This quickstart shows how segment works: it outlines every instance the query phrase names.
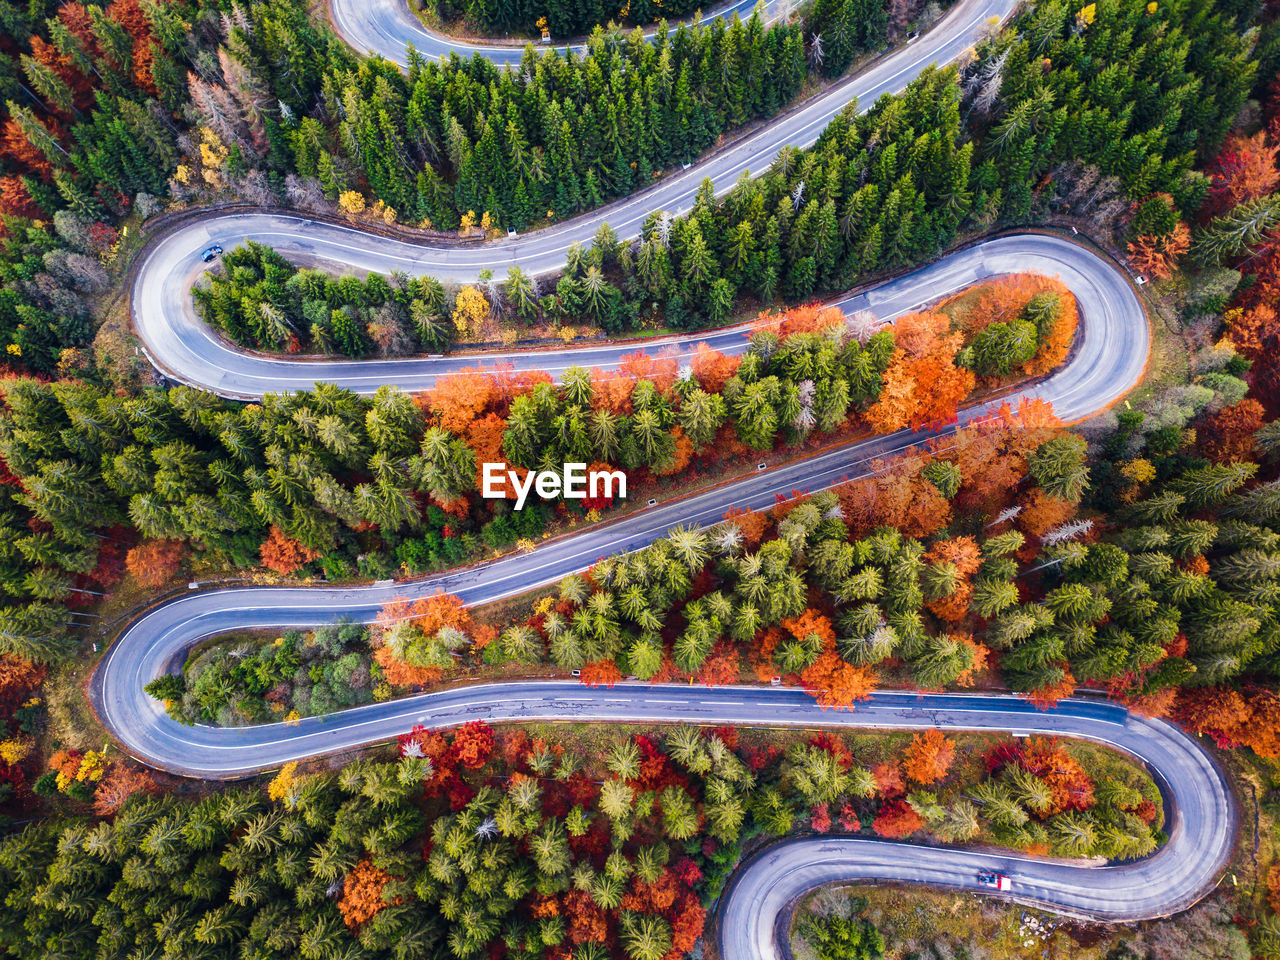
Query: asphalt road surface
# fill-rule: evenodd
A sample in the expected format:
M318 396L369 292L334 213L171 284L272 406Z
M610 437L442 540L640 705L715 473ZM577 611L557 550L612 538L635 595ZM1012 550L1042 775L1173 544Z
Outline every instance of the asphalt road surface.
M496 39L478 42L456 38L427 28L409 9L407 0L330 0L329 7L331 21L337 34L360 54L376 54L406 69L409 63L408 48L411 44L419 54L432 59L448 59L453 53L465 59L478 55L499 64L519 65L529 42L524 40L507 41ZM703 20L709 20L722 15L728 21L735 13L746 20L756 7L756 0L733 0L704 11ZM532 44L538 52L554 48L558 50L582 50L582 44ZM773 3L763 3L763 12L767 18ZM656 28L650 27L644 32L651 37Z
M1165 800L1168 840L1151 858L1102 866L1077 866L1016 856L855 838L803 838L772 845L740 868L724 898L719 927L721 956L746 959L783 957L777 938L797 897L831 882L894 881L979 890L976 873L995 870L1012 878L1010 899L1085 918L1132 920L1162 916L1187 908L1213 885L1229 859L1236 831L1236 810L1223 773L1197 742L1172 724L1142 718L1107 702L1070 700L1044 711L1017 697L880 692L850 711L824 711L803 691L781 688L619 684L611 688L590 688L564 681L531 681L471 686L366 706L299 722L239 728L185 727L163 717L156 706L145 737L128 737L126 743L150 762L178 772L209 777L232 777L297 759L352 749L401 734L416 724L443 727L474 720L661 721L721 725L818 726L999 731L1074 737L1117 748L1143 762L1156 778Z
M258 357L250 359L220 341L195 316L189 290L206 268L199 253L214 242L229 250L246 239L268 243L296 262L340 272L403 272L462 282L474 280L483 268L503 278L512 263L537 276L560 269L570 243L588 244L601 224L608 222L624 241L639 236L644 219L653 211L687 212L702 181L709 178L718 194L729 190L742 172L765 170L783 145L810 146L835 114L854 98L865 109L883 94L899 92L928 65L951 62L987 29L990 18L1005 19L1015 8L1015 0L962 0L927 33L802 106L685 170L670 175L648 189L581 217L512 239L465 245L443 242L418 244L295 216L243 212L216 214L183 224L151 241L139 261L131 298L134 325L153 363L174 379L243 399L267 392L308 387L320 378L370 392L383 382L419 387L433 377L431 360L315 362ZM378 0L369 10L398 9L400 0ZM360 8L364 0L350 0L352 9Z
M545 681L464 687L282 724L230 729L182 726L141 689L153 677L178 667L193 643L232 630L316 625L346 616L369 621L389 598L448 590L471 604L492 601L552 582L610 553L640 548L681 523L714 524L730 506L765 507L782 491L820 489L869 470L869 461L950 431L905 432L846 446L546 543L535 551L410 583L334 588L249 588L197 592L159 606L136 620L105 655L91 680L90 695L101 719L129 752L150 765L193 776L231 779L293 760L344 751L391 738L416 723L444 726L479 718L493 720L553 719L1003 730L1073 736L1117 746L1149 765L1166 796L1169 840L1156 855L1135 863L1083 868L1022 858L851 838L798 839L771 846L738 872L722 906L721 954L746 960L783 956L778 934L796 897L828 882L891 880L974 889L979 870L996 870L1013 878L1012 899L1086 917L1138 920L1184 909L1211 885L1228 860L1235 833L1235 809L1223 775L1197 743L1171 725L1135 717L1115 705L1072 700L1042 712L1015 698L881 693L850 712L823 712L802 691L780 689L621 685L606 690ZM133 288L134 321L153 361L172 378L234 397L249 398L329 380L368 394L385 382L419 390L477 358L459 357L374 361L297 361L245 354L217 339L194 315L189 290L204 268L197 253L211 243L265 242L299 262L343 272L397 271L470 281L485 267L500 275L513 263L536 275L557 269L570 242L585 242L607 220L624 240L635 236L651 211L685 212L704 177L723 193L743 171L763 169L783 145L807 146L850 98L869 106L879 95L900 90L929 63L950 61L975 40L990 19L1008 17L1014 0L963 0L932 31L777 122L646 191L590 215L516 239L470 246L416 245L300 217L242 213L210 216L158 237L147 249ZM1150 346L1144 309L1118 266L1085 248L1055 236L1027 233L987 240L839 304L847 311L867 309L886 320L986 277L1021 271L1059 276L1078 297L1082 323L1070 362L1021 394L1049 399L1065 421L1082 419L1119 399L1140 381ZM503 62L520 58L517 47L463 45L424 31L399 0L333 0L334 23L352 45L404 63L407 43L430 55L477 52ZM544 353L484 356L557 373L568 365L609 366L635 346L610 345ZM747 346L744 327L645 344L686 357L698 342L734 353ZM963 411L961 423L990 414L995 401Z
M154 363L172 379L234 398L251 399L272 392L310 389L316 381L330 382L367 394L388 383L413 391L430 387L439 376L480 363L549 370L555 376L571 365L613 367L622 355L640 349L688 358L700 342L730 354L746 349L748 327L739 326L674 337L562 349L394 359L346 360L303 360L245 352L217 336L196 315L189 289L205 266L188 251L202 249L220 231L199 220L166 237L149 252L137 275L133 299L135 326ZM1059 277L1073 289L1088 320L1087 363L1071 367L1078 390L1067 391L1059 378L1053 400L1066 420L1095 411L1100 395L1112 399L1131 388L1146 355L1145 323L1131 324L1141 311L1122 270L1090 249L1057 236L1025 232L983 241L859 295L838 301L847 310L870 309L885 321L980 279L1015 272L1030 272ZM293 259L333 266L340 254L364 269L414 268L410 256L438 257L424 272L443 273L451 259L482 248L423 249L327 223L297 221L280 215L248 214L241 237L271 244Z
M875 460L954 431L954 426L935 431L904 431L834 448L817 455L758 472L695 495L651 507L543 544L534 550L411 582L344 587L250 587L196 592L153 609L129 626L101 663L94 676L94 694L108 728L140 756L161 767L181 766L184 750L166 739L184 729L167 720L141 688L147 681L180 664L188 648L208 637L241 629L315 625L345 616L368 622L390 598L445 590L472 604L490 602L554 582L608 554L641 548L681 524L712 525L731 507L758 509L772 505L778 492L822 489L867 472ZM1151 338L1144 308L1119 267L1085 247L1059 237L1042 234L1019 234L983 242L839 303L846 311L869 309L886 318L965 287L984 277L1027 269L1060 277L1077 299L1081 317L1074 348L1067 362L1053 374L1005 398L1036 397L1048 400L1064 421L1080 420L1119 400L1142 379ZM623 348L612 346L553 354L513 355L512 360L536 366L604 362ZM742 330L699 337L729 351L745 345ZM960 424L990 415L1003 399L992 399L961 411ZM426 386L447 360L423 368L422 379L403 382L405 386ZM269 361L278 366L277 381L300 365L290 361ZM255 359L231 351L226 360Z
M441 589L473 604L491 602L554 582L609 554L641 548L681 524L712 525L731 507L759 509L773 505L777 494L799 489L813 492L869 472L873 461L936 437L942 444L955 425L935 431L904 431L836 447L820 454L751 474L702 493L651 507L543 544L531 551L409 582L340 587L249 587L195 592L155 608L130 625L106 655L94 675L93 695L106 726L138 756L160 767L211 773L199 756L188 754L187 730L167 718L141 687L156 676L180 666L186 651L205 638L238 630L312 626L345 616L369 622L386 602L398 596L424 596ZM1064 421L1083 419L1121 398L1141 380L1151 338L1144 308L1118 266L1085 247L1052 235L1021 234L987 241L842 302L845 310L870 309L886 317L965 287L980 278L1026 268L1060 276L1077 298L1081 317L1074 348L1067 362L1051 375L1004 398L1037 397L1048 400ZM1004 399L995 398L962 410L959 424L990 415ZM355 721L352 712L325 721L329 730ZM586 358L557 355L562 362L589 362ZM265 754L257 765L269 766L279 759ZM232 738L243 734L217 731L214 738Z

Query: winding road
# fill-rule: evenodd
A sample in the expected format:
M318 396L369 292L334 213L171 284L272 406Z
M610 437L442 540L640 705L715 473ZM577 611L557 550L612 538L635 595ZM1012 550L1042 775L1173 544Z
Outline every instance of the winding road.
M407 583L343 587L253 587L196 592L161 605L133 622L105 655L94 675L92 694L105 725L132 753L159 767L200 774L211 772L191 749L190 730L169 719L141 688L153 678L180 665L187 650L205 638L241 629L312 626L345 616L369 622L390 598L445 590L472 605L496 601L558 580L608 554L641 548L681 524L713 525L732 507L760 509L774 504L777 491L823 489L871 470L871 461L953 431L954 425L939 431L904 431L842 446L684 498L639 511L543 544L536 549ZM1074 348L1067 362L1050 376L1011 394L965 408L958 423L990 415L1000 403L1030 396L1049 401L1062 420L1080 420L1119 400L1142 379L1151 336L1144 308L1119 266L1080 244L1049 234L1021 233L973 244L928 266L842 301L845 310L867 309L886 319L987 277L1023 270L1058 276L1075 295L1081 315ZM554 355L559 364L598 362L627 348L610 346ZM224 362L271 363L278 386L297 364L245 356L231 351ZM256 735L245 731L220 730L209 733L212 746ZM327 732L358 722L353 711L325 719ZM443 365L463 361L403 361L423 366L422 378L434 377ZM514 355L519 363L537 365L553 355ZM721 347L740 349L746 341L737 329ZM262 754L256 765L264 768L280 761L278 756ZM227 374L249 376L253 371L233 366ZM405 386L426 386L425 379L401 381ZM675 341L685 349L703 337Z
M941 434L905 431L843 446L551 541L532 551L408 583L345 587L255 587L197 592L160 605L133 622L104 656L93 676L89 694L106 727L132 755L153 766L196 777L238 777L292 760L348 750L392 737L416 723L445 726L472 719L651 720L704 722L996 729L1076 736L1117 746L1144 761L1163 785L1170 817L1170 840L1155 856L1133 864L1093 868L987 854L847 838L802 839L774 846L741 869L725 902L721 932L727 957L780 957L774 929L799 894L829 882L877 878L973 888L978 869L996 869L1015 878L1014 898L1080 916L1137 919L1176 911L1196 900L1224 865L1234 842L1235 810L1225 779L1196 743L1172 726L1135 717L1115 705L1073 701L1044 713L1015 698L927 696L882 693L850 713L822 712L805 693L784 689L618 686L604 691L561 682L514 683L468 687L367 706L297 722L240 728L187 727L172 720L142 688L152 678L179 667L192 644L232 630L312 626L346 616L367 622L391 598L445 590L472 604L494 601L552 582L608 554L642 547L681 523L714 524L730 506L758 508L773 504L776 490L821 489L872 469L869 462ZM1146 313L1121 267L1084 246L1052 234L1020 233L976 243L930 265L839 302L846 311L868 309L884 320L988 277L1026 270L1060 277L1077 298L1081 319L1074 351L1058 372L1013 394L1048 399L1065 420L1083 419L1121 398L1141 380L1151 342ZM462 360L413 361L336 364L346 385L368 390L393 369L402 386L424 386ZM228 352L222 361L239 388L270 375L277 390L298 365ZM602 346L567 353L511 356L515 363L538 366L604 363L626 347ZM670 342L677 350L706 339L729 351L745 346L742 328ZM989 414L1000 399L963 410L961 424Z
M518 237L480 244L416 243L304 217L261 212L215 214L181 224L151 240L140 257L131 292L133 324L152 362L171 379L244 400L279 390L308 389L319 379L371 393L384 382L417 389L457 362L423 358L409 360L311 361L245 355L223 342L196 316L189 290L207 267L198 253L214 242L228 249L248 239L269 244L293 261L339 272L396 270L455 282L473 281L484 268L502 278L511 264L537 276L560 269L570 243L588 245L598 228L607 221L623 241L639 236L644 220L658 209L677 214L688 210L702 181L709 178L718 194L728 191L743 172L765 170L783 146L806 147L814 142L833 116L852 99L867 108L883 94L899 92L929 64L951 62L976 41L992 18L1005 19L1016 8L1015 0L962 0L926 34L876 61L867 69L685 170L669 175L653 187L573 220ZM397 0L380 0L390 9Z
M329 0L329 15L335 30L357 53L378 55L404 68L409 66L408 46L427 58L445 59L455 54L464 58L478 55L499 64L520 64L527 46L532 45L537 52L553 49L553 45L535 44L525 40L506 41L497 39L480 42L465 40L427 28L409 9L409 0ZM731 0L707 10L703 15L704 21L723 16L727 20L736 14L746 19L760 2L766 16L775 3L764 0ZM554 45L555 50L582 50L582 44L560 44ZM645 29L646 36L653 36L656 26Z
M416 723L442 727L477 718L500 720L684 721L713 724L826 725L906 729L937 727L1065 735L1116 746L1147 764L1165 793L1169 840L1156 854L1139 862L1096 867L854 838L804 838L773 845L740 868L721 906L721 954L739 960L785 956L777 934L797 896L826 883L884 879L974 889L978 870L997 870L1014 878L1013 899L1079 916L1108 920L1152 918L1186 908L1209 888L1230 857L1236 830L1235 804L1224 775L1198 743L1170 724L1139 718L1112 704L1072 700L1042 712L1017 698L879 693L851 712L823 712L800 691L779 688L619 685L606 690L550 680L471 686L362 707L288 724L225 729L177 724L141 689L148 680L179 666L193 643L231 630L312 626L346 616L368 621L392 597L446 590L473 604L502 599L554 581L607 554L642 547L679 524L716 522L730 506L768 507L779 490L824 488L870 470L870 461L940 435L906 431L844 446L546 543L534 551L409 583L346 587L256 587L196 592L159 605L134 621L105 654L90 682L90 699L106 727L133 756L158 768L197 777L236 778L292 760L351 750L392 737ZM159 235L143 254L132 291L133 320L151 359L171 378L244 400L328 380L367 394L385 383L420 390L477 358L441 357L372 361L287 360L240 352L215 336L194 314L189 290L205 267L196 254L210 243L265 242L299 262L346 272L398 270L466 282L488 267L500 275L510 263L538 275L558 269L568 243L585 242L607 220L624 240L635 236L650 211L684 211L704 177L723 193L743 171L765 167L783 144L810 145L834 113L855 96L863 105L905 86L927 64L953 60L992 20L1008 17L1015 0L962 0L931 32L754 134L642 193L564 225L484 245L413 244L330 223L271 213L214 214ZM1071 359L1059 371L1018 394L1046 398L1065 421L1081 420L1124 397L1142 378L1151 342L1144 309L1120 267L1084 246L1050 234L1020 233L978 242L925 267L839 302L846 311L867 309L886 320L987 277L1026 270L1062 278L1080 302L1081 324ZM398 0L331 0L334 23L352 45L404 63L406 42L432 55L476 52L504 62L520 58L517 47L465 45L425 31ZM549 353L486 354L483 359L558 372L568 365L609 366L634 345L603 345ZM645 343L684 356L700 341L730 353L746 349L745 327ZM996 400L963 411L961 424L990 414Z

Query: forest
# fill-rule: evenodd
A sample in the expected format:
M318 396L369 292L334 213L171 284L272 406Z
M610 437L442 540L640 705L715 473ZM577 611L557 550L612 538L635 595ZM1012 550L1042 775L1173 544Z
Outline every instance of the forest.
M481 362L423 392L315 390L237 403L159 378L129 330L129 283L152 241L177 220L225 203L284 210L445 247L554 226L650 186L771 121L932 24L947 7L911 0L805 0L776 18L687 19L689 3L427 3L424 23L481 34L587 36L580 51L527 48L518 66L410 55L406 68L350 50L311 6L292 0L0 0L0 890L0 954L17 957L682 959L704 957L719 901L741 860L779 837L835 834L1003 849L1024 857L1134 859L1159 849L1169 816L1152 776L1118 754L1071 739L969 734L469 723L446 731L405 725L395 745L289 764L238 784L188 781L147 767L114 742L86 700L95 665L140 610L214 582L358 582L436 573L608 519L626 506L607 499L518 509L477 496L477 463L534 471L570 460L625 469L631 489L673 497L704 490L745 466L915 427L941 435L828 490L777 490L776 503L601 559L555 585L474 610L446 592L390 602L376 621L208 637L146 690L174 720L218 727L291 723L444 687L509 678L796 687L841 720L875 689L1006 692L1046 709L1068 696L1102 696L1204 738L1241 798L1241 852L1203 904L1170 920L1083 934L1106 960L1280 959L1280 870L1272 834L1280 793L1280 35L1275 5L1242 0L1036 1L894 95L843 109L808 149L786 148L725 191L707 179L678 214L656 208L633 239L603 226L550 276L501 265L462 285L410 274L335 276L285 249L232 241L191 292L201 319L232 344L278 356L402 357L551 337L642 335L743 324L742 352L697 347L687 359L635 350L615 369L521 370ZM1023 401L952 432L964 405L1031 384L1067 363L1084 319L1066 284L1049 276L996 277L881 324L869 312L846 316L822 302L1011 227L1069 234L1127 267L1150 318L1153 348L1143 387L1085 423L1062 424L1045 402ZM796 914L791 939L801 957L980 956L977 947L928 947L907 921L928 914L926 895L898 888ZM943 912L993 950L983 915L954 894Z
M4 96L36 90L34 106L11 98L0 170L0 214L18 218L0 259L0 330L10 337L9 362L49 374L90 336L85 295L106 282L92 259L111 261L122 240L120 217L152 215L167 200L190 203L236 195L253 203L369 215L446 230L516 229L571 216L646 184L664 167L692 159L725 131L773 114L798 95L811 62L832 77L882 38L850 36L856 0L816 6L822 57L795 26L718 21L661 35L657 44L600 32L584 57L529 52L518 74L479 59L412 64L407 76L386 61L359 61L286 0L235 7L225 18L210 0L183 19L168 7L118 0L95 23L75 2L42 19L5 4L17 50L0 61ZM1255 66L1237 26L1245 5L1175 0L1150 13L1138 5L1094 4L1085 25L1062 2L1046 0L983 46L961 72L936 71L857 118L850 107L809 151L785 150L759 180L744 180L720 202L705 192L689 217L654 216L634 254L625 247L595 280L570 264L549 303L530 279L512 281L522 317L574 315L616 333L650 309L675 328L695 328L728 318L736 298L799 300L846 288L861 277L933 256L965 226L978 228L1166 191L1181 214L1197 209L1209 180L1191 168L1207 160L1254 83ZM348 300L354 291L325 286L327 308L361 316L363 328L311 341L312 319L300 329L255 315L247 325L262 346L285 347L293 339L344 353L398 341L368 333L378 319ZM1152 216L1148 245L1163 246L1179 220ZM114 77L112 98L98 104L89 75ZM1049 68L1029 64L1032 35ZM1108 91L1084 106L1089 83Z
M1158 248L1206 198L1209 179L1191 168L1219 142L1253 82L1253 68L1228 16L1188 3L1177 10L1203 32L1193 46L1136 6L1102 5L1082 36L1064 4L1048 3L985 46L958 78L953 71L929 71L898 97L886 97L862 115L852 104L827 128L811 151L784 149L763 176L743 179L722 199L705 183L691 214L677 218L661 212L650 217L634 251L603 227L588 251L571 252L553 291L513 267L508 277L456 298L454 337L471 342L484 309L524 323L586 321L612 334L630 329L653 313L678 330L724 323L739 302L797 301L846 289L880 271L928 260L950 244L963 229L1073 212L1086 201L1072 185L1082 167L1092 170L1088 206L1095 207L1108 192L1114 200L1153 197L1132 224L1137 245ZM339 336L301 323L260 318L261 305L286 312L290 291L246 272L241 283L213 280L212 292L197 295L210 321L238 342L267 347L344 353L414 349L413 334L426 323L423 342L437 343L447 295L432 291L412 321L401 313L401 334L388 334L384 311L363 324L372 337ZM517 151L499 151L479 183L496 184L520 166ZM496 205L471 198L457 208L486 211L496 224L525 226ZM1011 42L1017 36L1034 37L1045 58L1030 67L1030 41ZM244 253L232 264L263 270L260 253ZM1082 110L1087 82L1107 91ZM347 311L351 297L330 295L324 306ZM1137 88L1149 99L1120 110ZM402 210L404 201L375 192L386 204ZM990 122L995 102L1005 110L998 124ZM281 279L288 267L272 258ZM1026 184L1048 183L1036 194Z
M261 403L239 406L183 386L124 398L83 383L14 379L1 385L8 409L0 424L0 452L9 474L4 586L14 605L2 609L0 651L43 660L59 649L60 631L50 629L58 601L117 583L132 555L139 569L164 556L171 573L184 547L210 565L266 568L284 576L319 567L330 580L356 576L378 579L398 567L413 574L542 532L549 508L520 511L478 497L478 463L506 461L523 470L570 459L611 464L643 477L679 474L695 458L763 452L854 425L880 433L952 419L982 370L998 380L1001 371L982 358L994 342L1025 327L1025 355L1017 371L1050 369L1065 356L1075 325L1074 302L1059 283L1015 277L992 287L983 321L1007 315L1009 322L964 328L945 313L911 314L880 331L869 320L851 332L838 310L809 308L764 318L743 359L703 350L688 377L677 380L677 363L636 352L617 374L571 368L556 386L544 372L462 371L419 398L384 386L370 400L326 385L306 394L268 395ZM598 512L611 504L584 500L581 509Z
M70 957L146 951L186 957L480 957L498 948L510 956L540 957L559 950L590 959L658 960L687 955L702 935L706 914L749 836L786 835L801 821L817 833L866 831L889 838L928 833L947 843L981 839L1068 856L1148 853L1160 839L1159 795L1149 777L1117 756L1077 758L1066 745L1047 739L973 738L962 744L934 729L890 743L874 736L798 735L786 745L740 743L737 730L676 727L660 735L618 736L593 758L515 728L498 732L478 720L447 734L416 728L400 737L396 761L356 760L335 774L284 767L263 791L233 787L197 800L136 795L110 821L35 824L0 840L0 875L9 894L0 907L0 945L16 957L37 949Z
M450 677L513 661L579 671L583 683L612 685L628 674L652 682L728 683L776 678L804 687L825 707L848 708L886 681L928 691L969 686L995 670L1002 684L1046 705L1089 685L1148 714L1177 716L1195 730L1212 730L1265 756L1280 756L1275 722L1248 723L1272 715L1280 699L1260 681L1275 674L1280 637L1275 598L1280 592L1279 540L1270 525L1280 513L1280 490L1275 481L1248 487L1261 465L1205 436L1206 450L1151 453L1116 477L1122 490L1093 489L1081 437L1061 430L1042 405L1026 403L997 422L965 428L939 450L828 492L787 498L766 514L732 513L710 530L679 529L644 550L603 561L561 582L557 595L536 601L528 618L503 627L475 622L458 599L446 596L391 605L361 647L381 668L362 684L419 689ZM282 710L283 668L257 681L221 671L211 674L197 661L185 677L162 679L150 688L184 719L243 722ZM1240 440L1273 471L1280 432L1269 429ZM312 651L312 674L354 661L352 654ZM1114 498L1121 503L1110 517L1089 511L1089 502ZM1238 718L1216 717L1224 698L1238 706ZM1230 687L1251 677L1244 696Z

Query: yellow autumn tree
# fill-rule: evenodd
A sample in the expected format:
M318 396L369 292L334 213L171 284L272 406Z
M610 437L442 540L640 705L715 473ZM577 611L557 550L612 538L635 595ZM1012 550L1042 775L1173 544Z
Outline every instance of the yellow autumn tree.
M461 288L456 299L452 320L461 341L476 340L480 335L483 324L488 315L488 304L483 293L474 286L467 285Z
M353 190L349 190L340 194L339 199L340 208L349 215L355 216L365 211L366 205L365 197L359 191Z
M282 767L277 775L268 785L268 795L273 801L280 802L289 794L298 781L297 772L297 762L289 762Z
M32 750L33 743L26 739L8 739L0 743L0 761L12 766L21 762L29 756Z

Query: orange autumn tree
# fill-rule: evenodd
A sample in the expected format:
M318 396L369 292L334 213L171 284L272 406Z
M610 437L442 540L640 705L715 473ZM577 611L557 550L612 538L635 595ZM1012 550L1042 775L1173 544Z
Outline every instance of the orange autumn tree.
M1007 276L964 290L946 299L936 309L950 316L959 324L968 339L992 323L1008 323L1018 318L1028 303L1037 295L1047 291L1046 278L1038 274L1021 273ZM1065 285L1057 284L1065 291Z
M431 596L410 600L403 598L393 599L381 609L373 631L374 659L382 668L385 680L395 686L417 686L438 682L443 676L444 670L453 663L454 655L468 646L474 623L461 598L440 591Z
M1041 489L1037 488L1028 493L1021 501L1022 510L1016 518L1016 526L1025 533L1038 538L1044 536L1048 531L1065 523L1075 515L1077 508L1076 503L1053 496Z
M890 364L883 377L880 396L865 411L864 420L877 433L892 433L909 425L916 429L930 422L948 421L954 417L959 404L972 390L976 381L972 371L955 366L955 357L962 344L962 334L951 329L952 319L943 313L928 312L904 315L892 325L895 347Z
M483 721L472 721L463 725L455 732L452 743L452 748L458 762L463 767L470 770L477 770L483 767L493 753L496 745L496 740L492 727Z
M179 569L186 552L184 544L176 540L149 540L130 549L126 556L126 568L142 586L151 589L156 589L175 576Z
M1031 737L1023 746L1017 764L1041 779L1051 790L1051 805L1044 815L1051 816L1068 810L1085 811L1094 806L1094 783L1079 761L1071 755L1061 743L1050 737Z
M671 431L673 439L673 448L670 460L666 463L654 468L653 472L660 476L670 476L683 472L692 460L695 451L693 444L685 434L683 428L679 425L674 425Z
M643 351L637 351L623 356L620 360L618 366L620 372L634 381L647 380L653 383L657 390L664 395L669 395L679 372L679 364L676 358L668 353L657 356L652 356Z
M967 616L972 590L972 577L978 571L982 562L978 544L972 537L964 536L935 542L923 556L924 561L942 573L933 579L935 596L928 602L928 608L941 619L956 622Z
M319 551L310 548L298 541L289 537L279 527L272 525L267 540L260 546L260 555L263 566L282 576L288 576L304 565L320 557Z
M110 816L117 812L130 797L138 793L156 793L159 787L150 773L134 766L123 763L114 763L94 791L93 804L94 814L98 816Z
M606 370L596 367L591 370L591 402L593 410L604 410L619 416L630 415L632 411L631 396L636 380L631 376L618 370Z
M23 180L17 176L0 176L0 215L28 219L37 219L43 215L43 210L35 201Z
M948 523L951 517L951 504L934 483L922 474L931 459L912 451L891 462L879 461L873 462L864 477L840 486L836 491L853 538L862 537L878 526L891 526L912 537L924 537L934 534Z
M822 305L811 303L793 307L782 312L768 311L761 312L752 323L752 332L769 331L783 337L798 333L820 333L835 327L843 327L847 320L842 310L833 305Z
M511 404L516 398L532 391L537 385L554 383L550 373L544 370L532 369L517 370L509 360L484 368L489 373L493 392L490 405L500 414L506 415Z
M402 898L396 897L389 902L383 899L384 888L394 879L392 875L374 866L371 859L366 856L357 862L344 879L342 895L337 904L346 926L353 931L357 930L389 905L403 903Z
M1206 458L1216 463L1227 463L1235 461L1248 462L1254 460L1255 450L1254 434L1266 423L1265 410L1259 402L1252 398L1247 398L1233 405L1206 415L1196 431L1196 437L1202 453Z
M1046 709L1053 706L1061 700L1070 696L1075 692L1076 681L1065 662L1059 664L1062 670L1062 677L1056 682L1047 684L1022 695L1039 709Z
M713 349L705 343L699 343L692 358L691 367L693 375L703 390L709 393L720 393L728 381L736 374L741 362L741 356L729 356Z
M992 323L1008 323L1021 318L1023 312L1035 297L1048 294L1056 298L1059 311L1058 320L1039 345L1035 354L1020 371L1033 376L1048 372L1061 364L1067 355L1078 324L1078 308L1074 296L1062 281L1056 277L1025 273L1011 275L965 290L942 302L936 309L951 316L963 332L967 342Z
M453 373L444 374L437 378L435 385L424 393L422 398L426 406L437 417L441 428L460 436L488 409L496 394L493 374L480 368L468 367Z
M1213 687L1209 688L1180 688L1172 716L1191 732L1209 735L1222 747L1246 746L1263 758L1280 757L1280 693L1263 689L1253 689L1246 692L1226 688Z
M613 660L604 659L586 663L580 670L580 682L585 685L611 687L622 680L621 672Z
M903 771L908 778L918 784L927 785L942 779L946 776L955 756L955 743L938 729L930 729L921 734L914 735L911 743L904 752Z
M1166 279L1172 276L1178 261L1191 247L1191 231L1187 225L1179 221L1169 233L1160 235L1144 235L1127 244L1128 258L1136 270L1153 278Z
M1062 424L1053 413L1051 405L1042 400L1023 398L1015 410L1006 403L988 419L972 423L956 433L947 445L947 457L960 469L962 485L955 499L958 507L973 510L995 511L1007 504L1028 474L1027 458L1044 442L1056 436Z
M42 682L47 673L47 669L45 665L24 660L9 654L0 654L0 715L9 716L21 705Z
M822 651L814 662L800 673L801 684L822 708L849 709L859 700L867 698L876 685L876 673L869 667L856 666L845 661L837 651L835 633L829 618L810 607L796 617L782 620L781 627L801 644L821 643Z
M724 515L723 519L732 523L741 531L744 542L747 546L753 548L759 545L769 527L770 519L767 513L763 511L753 511L732 506Z

